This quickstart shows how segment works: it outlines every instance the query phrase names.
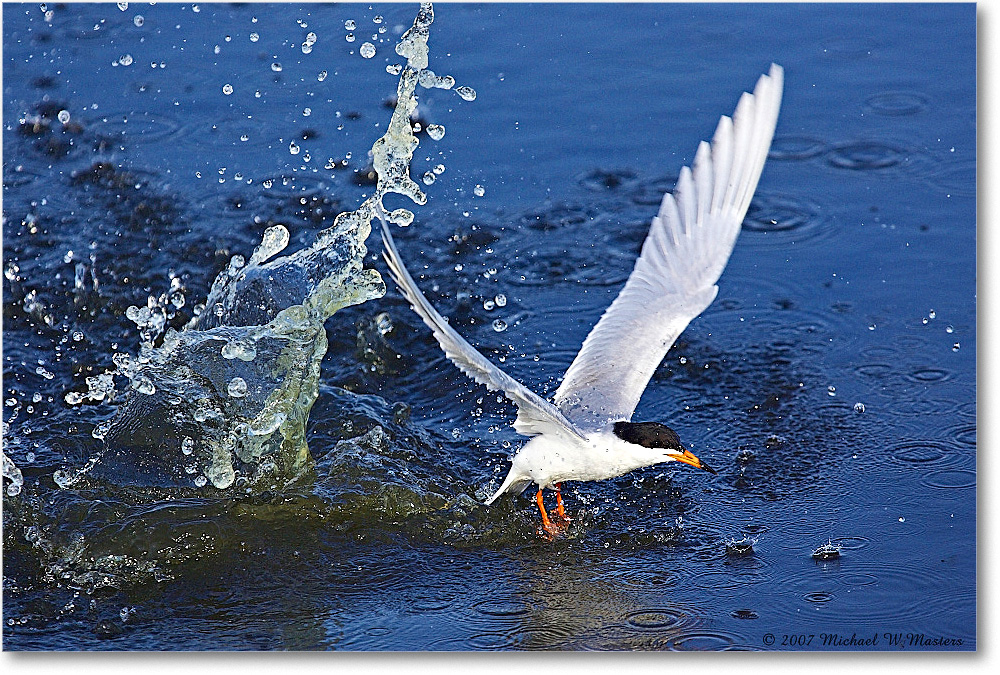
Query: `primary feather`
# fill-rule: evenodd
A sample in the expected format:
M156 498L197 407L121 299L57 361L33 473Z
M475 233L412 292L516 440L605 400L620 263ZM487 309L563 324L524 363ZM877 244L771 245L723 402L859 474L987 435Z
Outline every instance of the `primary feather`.
M518 413L513 426L517 432L526 436L546 434L583 437L555 406L537 395L496 367L457 333L426 299L402 263L386 222L383 218L381 229L384 247L384 256L394 280L414 310L431 330L445 354L464 374L491 390L500 390L518 407Z
M760 77L753 94L743 93L732 118L722 116L711 144L700 143L692 168L683 167L673 194L665 194L635 266L622 291L589 334L555 394L555 403L569 421L584 432L602 428L612 421L629 421L654 371L683 329L713 301L719 288L715 285L728 261L764 165L777 122L783 86L783 69L773 63L768 74Z

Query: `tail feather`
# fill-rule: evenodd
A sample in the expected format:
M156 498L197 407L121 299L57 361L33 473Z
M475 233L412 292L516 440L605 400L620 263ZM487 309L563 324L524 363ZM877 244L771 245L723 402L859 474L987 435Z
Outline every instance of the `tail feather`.
M502 495L507 492L514 492L518 495L525 490L532 482L532 480L516 474L512 469L508 474L505 480L498 490L488 499L484 503L489 506Z

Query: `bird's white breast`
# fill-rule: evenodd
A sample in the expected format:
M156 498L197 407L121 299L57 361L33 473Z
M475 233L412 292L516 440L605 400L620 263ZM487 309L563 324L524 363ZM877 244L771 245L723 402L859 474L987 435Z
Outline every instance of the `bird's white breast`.
M534 438L521 448L514 459L512 469L532 480L541 487L546 488L563 481L594 481L615 477L641 467L656 463L665 459L658 453L624 442L608 430L587 434L586 440L543 434Z

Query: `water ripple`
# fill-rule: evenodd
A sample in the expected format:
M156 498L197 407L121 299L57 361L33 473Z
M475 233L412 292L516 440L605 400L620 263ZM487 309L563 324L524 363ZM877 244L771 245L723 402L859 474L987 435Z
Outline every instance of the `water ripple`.
M804 136L776 136L773 140L767 159L783 161L800 161L810 159L826 152L829 146L823 141L814 137Z
M669 641L667 648L674 651L710 651L723 650L733 647L737 641L736 636L719 631L694 630L689 632L685 632Z
M889 457L899 463L913 465L930 465L947 461L951 453L949 449L943 444L932 441L918 441L914 440L904 442L895 446L890 450Z
M977 484L977 477L974 471L966 469L944 469L925 474L921 479L921 483L929 487L940 489L960 489L975 488Z
M528 614L529 610L523 603L512 598L491 598L478 603L472 606L476 611L482 614L493 617L509 617L522 616Z
M939 162L939 167L928 171L925 177L930 184L943 190L949 194L970 197L976 195L977 164L975 159L965 159L951 162Z
M907 148L878 141L870 140L845 143L833 147L827 156L827 163L834 167L858 171L866 171L879 170L902 165L910 152Z
M977 428L976 424L963 424L949 429L946 433L948 437L954 439L954 441L960 444L973 449L977 448Z
M916 92L896 91L889 91L870 96L865 102L865 107L867 111L890 116L897 116L912 115L922 111L926 108L929 100L925 95Z
M675 628L690 620L689 616L675 609L665 608L651 608L628 613L625 618L627 623L636 628L644 630L657 630L669 628Z
M919 368L903 376L908 380L912 382L924 383L933 382L941 382L950 379L952 375L951 371L942 368L930 367Z
M827 234L826 221L820 215L820 207L816 204L795 196L759 192L752 202L743 224L743 231L750 233L758 233L765 236L749 236L744 240L751 244L774 246L784 246L792 242L808 241Z
M111 137L130 145L143 145L169 139L174 139L179 136L183 126L179 120L163 113L151 113L147 111L124 111L104 115L100 121L94 121L92 125L93 130L103 135Z

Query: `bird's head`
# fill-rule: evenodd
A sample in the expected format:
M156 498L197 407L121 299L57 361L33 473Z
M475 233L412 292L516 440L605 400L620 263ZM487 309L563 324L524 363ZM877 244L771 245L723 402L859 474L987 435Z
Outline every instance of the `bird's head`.
M656 461L678 461L707 471L713 474L718 474L715 470L699 460L693 453L683 447L676 432L665 425L657 422L644 422L636 423L620 421L613 424L613 432L620 439L628 443L650 449L662 451L662 458Z

